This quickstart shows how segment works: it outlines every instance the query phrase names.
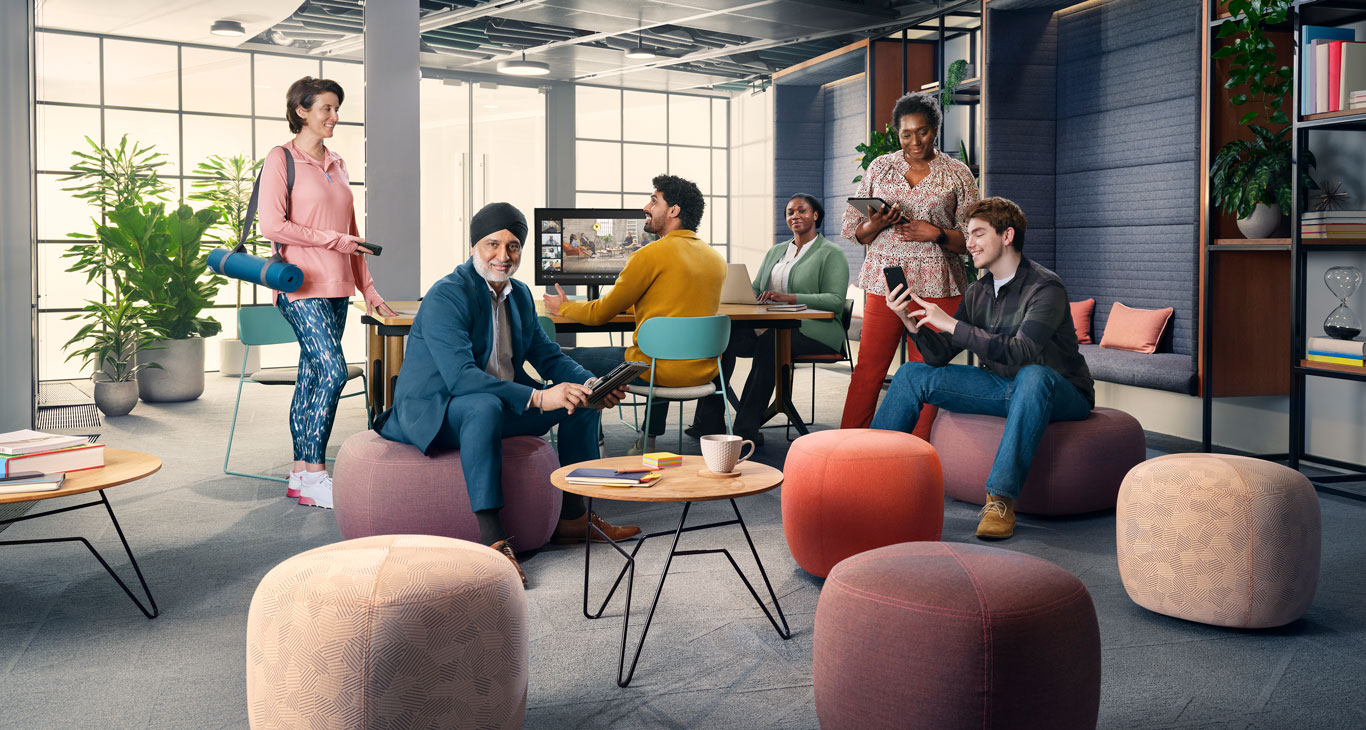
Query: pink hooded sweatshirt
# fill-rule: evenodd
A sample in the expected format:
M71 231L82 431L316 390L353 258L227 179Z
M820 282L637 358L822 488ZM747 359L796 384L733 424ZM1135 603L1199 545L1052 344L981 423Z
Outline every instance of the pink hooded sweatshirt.
M268 152L261 176L258 217L261 235L280 245L284 261L300 267L305 281L300 289L287 295L289 302L307 298L350 297L358 289L369 306L374 307L383 301L374 286L364 255L353 255L359 238L348 174L342 157L327 149L325 161L320 163L307 155L291 141ZM284 154L292 154L295 162L295 181L292 192L289 221L285 219L286 177Z

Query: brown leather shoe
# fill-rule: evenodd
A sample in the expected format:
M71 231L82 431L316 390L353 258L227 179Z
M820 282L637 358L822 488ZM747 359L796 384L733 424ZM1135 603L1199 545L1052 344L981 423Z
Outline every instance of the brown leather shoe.
M489 546L494 550L504 555L512 564L524 586L528 585L528 579L515 556L515 552L511 545L509 540L505 539L497 542Z
M1002 497L988 493L986 503L979 513L980 519L976 534L979 538L998 539L1012 537L1016 521L1013 504L1013 498Z
M579 518L570 520L560 519L551 540L554 544L574 544L583 541L589 533L588 524L590 514L586 513ZM635 537L641 532L640 528L635 526L613 526L595 514L591 514L592 523L614 541L619 542ZM593 532L593 542L606 542L599 534Z

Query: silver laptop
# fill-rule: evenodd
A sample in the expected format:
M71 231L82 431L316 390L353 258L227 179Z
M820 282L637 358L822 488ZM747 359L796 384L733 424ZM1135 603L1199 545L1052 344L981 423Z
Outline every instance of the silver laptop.
M721 303L730 304L758 304L751 283L751 278L748 273L746 265L742 263L729 263L726 277L721 295Z

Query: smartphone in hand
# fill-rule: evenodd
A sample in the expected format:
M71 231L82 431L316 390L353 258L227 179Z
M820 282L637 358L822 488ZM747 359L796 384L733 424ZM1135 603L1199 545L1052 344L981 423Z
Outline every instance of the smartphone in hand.
M890 298L898 285L902 287L901 291L897 294L903 293L909 289L908 284L903 268L899 266L888 266L883 269L884 276L887 286L886 296Z

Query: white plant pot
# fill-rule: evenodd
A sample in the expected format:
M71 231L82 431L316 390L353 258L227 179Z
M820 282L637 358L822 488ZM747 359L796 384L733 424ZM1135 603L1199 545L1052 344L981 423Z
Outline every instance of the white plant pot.
M226 377L238 377L242 372L243 352L246 346L241 343L240 339L232 338L219 339L220 359L220 375ZM260 369L260 347L249 350L245 372L249 375Z
M94 399L96 407L106 416L111 417L127 415L134 407L139 399L139 390L138 383L133 380L119 382L102 380L95 380L94 385Z
M205 339L197 337L178 340L163 340L155 342L162 348L140 351L137 356L138 364L157 362L162 368L143 368L137 375L138 388L141 399L148 402L175 402L193 400L201 395L205 386Z
M1269 237L1280 223L1283 214L1277 203L1270 206L1258 203L1249 217L1236 220L1239 230L1247 239L1263 239Z

